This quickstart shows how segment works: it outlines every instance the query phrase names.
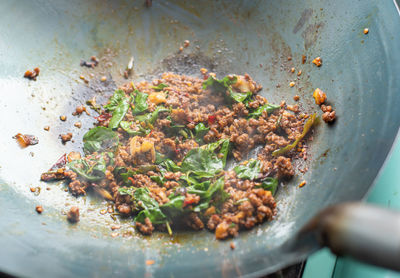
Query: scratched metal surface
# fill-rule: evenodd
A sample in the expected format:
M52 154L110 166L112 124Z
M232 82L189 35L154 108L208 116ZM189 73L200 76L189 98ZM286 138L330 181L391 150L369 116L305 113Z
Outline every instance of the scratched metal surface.
M0 120L2 131L0 140L0 270L20 276L95 277L117 276L176 277L255 276L265 274L305 258L315 247L309 246L288 253L279 247L319 210L329 204L362 198L372 183L389 150L399 126L400 116L400 80L395 78L400 68L400 41L397 30L399 23L397 11L391 1L277 1L154 1L150 9L145 8L142 1L81 1L8 0L0 2ZM292 181L282 186L278 194L278 218L271 223L262 225L233 239L237 248L232 252L229 247L230 240L219 242L208 232L185 232L170 238L161 233L148 238L135 234L129 220L117 219L124 227L120 230L128 236L110 237L110 227L114 222L109 215L98 214L105 203L94 196L75 198L66 193L62 184L44 184L39 182L40 173L48 169L62 153L81 149L81 136L92 126L93 118L83 115L78 118L71 115L75 107L94 95L101 101L111 94L116 86L125 82L120 73L132 55L136 59L133 80L149 79L166 70L196 75L200 67L211 69L219 74L247 72L264 86L263 93L271 103L284 99L291 104L294 95L300 95L302 110L309 112L318 111L311 97L312 90L317 87L324 89L337 112L338 120L334 126L319 125L314 135L310 158L306 164L310 170L305 174L298 173ZM21 150L11 137L19 132L39 136L40 144ZM81 221L75 226L68 224L63 213L72 205L78 205L82 213ZM94 71L79 67L80 59L88 59L92 54L101 57L100 65ZM37 66L42 70L36 82L21 78L24 72ZM61 145L58 134L73 131L73 142ZM309 63L316 56L322 56L323 66L318 68ZM180 54L177 50L187 38L192 44ZM32 187L41 186L41 194L37 197L28 190ZM37 204L43 205L44 213L38 216L34 209ZM304 73L299 77L289 72L292 66ZM304 178L308 185L300 189L296 186ZM81 73L89 79L89 85L79 79ZM109 80L103 84L98 79L105 74ZM302 54L308 57L307 64L301 65ZM77 121L83 122L79 130L72 125ZM368 35L361 34L365 26L371 30ZM67 122L62 122L57 118L67 114ZM288 87L289 81L297 81L294 88ZM146 265L145 260L155 260L154 265ZM49 132L42 130L45 125L52 127Z

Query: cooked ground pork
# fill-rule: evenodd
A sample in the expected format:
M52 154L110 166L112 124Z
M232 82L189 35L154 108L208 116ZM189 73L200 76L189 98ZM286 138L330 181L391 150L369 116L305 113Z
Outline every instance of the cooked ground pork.
M156 229L169 231L177 224L196 230L207 228L215 233L217 240L238 235L239 231L273 219L276 214L276 204L273 195L280 180L291 178L295 173L292 161L298 157L296 149L275 155L276 150L281 150L293 142L302 134L307 115L301 114L298 105L286 106L284 102L280 105L272 105L263 97L257 94L262 88L248 75L240 76L230 75L221 80L215 79L213 74L202 69L205 80L171 73L164 73L160 79L123 85L113 95L98 117L97 127L89 131L84 138L86 156L69 162L65 171L59 173L54 171L42 174L42 180L68 178L70 191L75 195L84 195L90 187L95 187L97 192L108 192L108 199L113 201L117 210L121 215L134 217L137 230L149 236ZM237 161L235 168L229 169L224 165L227 158L233 157ZM260 146L256 160L248 160L249 151Z

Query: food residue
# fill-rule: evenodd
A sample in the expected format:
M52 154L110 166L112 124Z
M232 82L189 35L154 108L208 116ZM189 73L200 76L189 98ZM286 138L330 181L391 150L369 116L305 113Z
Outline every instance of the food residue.
M308 58L304 55L302 55L302 61L301 59L302 64L306 64L305 63L307 59Z
M43 211L43 207L39 205L37 205L35 209L37 213L41 214Z
M19 133L14 136L13 135L13 139L16 139L17 142L21 148L25 148L31 145L35 145L39 143L39 141L37 137L33 135L23 134Z
M327 95L326 97L325 91L324 93L321 89L318 88L314 90L313 96L315 100L315 103L318 105L320 105L324 103L326 99Z
M316 104L319 105L323 113L322 118L326 123L330 123L334 121L336 117L336 112L334 111L330 105L324 105L324 104L326 101L327 97L325 93L321 90L318 88L314 91L313 95Z
M316 57L312 62L314 64L318 67L320 67L322 64L322 59L320 57Z
M369 29L367 28L366 27L363 31L364 34L368 34L369 33Z
M71 223L77 223L80 219L79 220L80 216L79 208L75 206L72 206L68 212L67 215L67 220Z
M194 230L209 229L218 240L237 236L241 230L247 230L265 222L273 220L277 212L274 196L281 182L295 176L295 160L303 158L305 154L296 152L297 148L306 149L306 144L303 140L314 124L316 114L310 115L300 110L299 105L287 105L284 101L279 104L269 103L259 92L263 88L247 74L241 75L232 74L218 79L215 73L210 73L205 69L200 69L203 77L199 78L171 73L165 73L159 78L152 81L130 82L119 87L104 106L100 107L96 124L83 137L83 155L63 156L49 171L42 174L42 181L66 179L70 193L76 196L85 195L89 190L97 193L110 203L105 208L100 210L100 214L110 216L115 220L115 214L131 218L138 232L150 236L155 230L166 231L170 235L181 227ZM256 146L264 146L254 159L248 159L246 164L240 163ZM71 140L72 133L61 135L63 141ZM227 160L232 157L233 168L227 168Z
M72 135L73 137L72 133L68 133L64 134L60 134L60 138L64 144L72 139Z
M34 68L31 72L31 70L27 70L24 74L24 77L29 79L32 80L36 81L36 79L40 72L40 69L38 67Z
M60 118L61 121L66 121L67 117L65 115L61 115Z
M77 115L81 115L84 112L88 115L90 116L90 113L88 112L86 107L82 105L78 106L77 106L75 111L71 114L75 116Z
M82 60L81 59L80 66L90 67L88 68L93 68L97 66L99 62L96 56L91 56L90 61L91 62L89 62Z
M306 181L304 179L299 185L300 188L306 185Z
M146 260L146 265L152 265L156 262L154 260Z

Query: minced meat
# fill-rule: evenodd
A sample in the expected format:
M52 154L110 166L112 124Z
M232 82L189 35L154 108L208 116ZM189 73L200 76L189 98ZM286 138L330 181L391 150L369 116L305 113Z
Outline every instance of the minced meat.
M149 235L156 229L164 231L179 225L195 230L208 229L215 232L217 240L237 235L241 229L252 229L256 225L272 220L277 213L275 200L273 196L275 189L265 188L264 182L266 178L278 181L292 177L295 173L292 161L298 157L296 150L276 155L275 151L283 149L302 134L307 115L300 112L299 105L287 106L284 101L279 105L272 105L258 93L262 88L248 75L230 75L219 81L215 79L213 74L201 69L206 80L172 73L164 73L160 79L125 84L119 88L97 118L96 127L84 136L86 155L69 162L65 171L42 174L42 180L48 180L66 178L69 182L69 189L75 196L84 195L92 187L108 192L107 199L112 200L118 213L125 217L133 217L139 232ZM239 167L250 167L250 162L246 160L250 151L260 145L257 155L256 174L249 177L235 169L229 170L224 167L226 158L233 157ZM79 220L79 210L70 210L68 219ZM61 136L64 142L71 139L72 133ZM100 132L91 138L91 133L96 132ZM103 129L112 125L112 129Z

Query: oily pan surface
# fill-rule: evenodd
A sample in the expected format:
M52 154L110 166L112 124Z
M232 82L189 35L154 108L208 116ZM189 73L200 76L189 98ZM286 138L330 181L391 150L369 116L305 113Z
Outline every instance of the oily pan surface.
M399 71L400 60L394 50L400 48L395 28L398 24L397 12L391 2L370 1L356 4L351 9L341 10L345 2L310 2L305 6L288 1L251 3L229 2L186 4L155 2L150 10L145 10L141 3L105 1L100 6L90 2L53 2L29 1L17 4L11 1L2 3L2 11L9 11L1 18L5 45L1 45L4 66L0 70L2 94L0 117L5 120L1 144L0 170L1 192L1 269L22 275L44 274L48 276L118 275L134 272L139 276L172 273L176 276L198 273L204 276L215 274L236 275L270 271L302 257L308 250L301 250L297 253L283 253L278 247L318 210L330 203L363 197L387 154L399 125L399 96L396 92L399 85L393 74ZM99 217L98 210L84 212L88 220L77 228L69 226L60 212L67 202L76 202L84 207L85 199L63 201L66 196L55 186L36 197L28 189L38 184L38 175L71 147L80 148L82 141L63 146L57 137L67 129L58 120L59 115L71 113L76 106L94 93L109 96L119 82L119 69L125 65L132 54L135 58L136 78L141 79L158 69L192 74L201 67L209 68L222 76L228 73L248 73L263 85L265 97L273 103L283 99L290 100L296 93L301 96L301 103L308 112L316 110L310 95L315 86L324 89L340 117L333 128L319 128L312 149L313 163L305 177L297 177L277 195L280 217L269 225L264 225L235 239L236 249L232 253L228 242L215 242L211 234L187 233L172 241L162 235L152 238L111 239L108 231L100 228L109 218ZM110 56L114 61L110 67L99 68L99 74L111 74L116 81L107 83L105 88L92 81L89 88L76 81L83 70L77 69L81 59L86 59L94 54ZM11 137L19 132L36 134L40 144L21 151ZM41 74L36 82L29 82L21 77L25 70L40 66ZM307 63L302 67L300 60L304 53L309 59L321 55L324 65L318 69ZM291 90L288 85L292 78L288 70L293 66L305 73ZM175 52L186 38L200 47L191 47L184 57ZM83 128L73 136L79 139L92 123L82 118ZM37 203L44 204L46 213L38 217L33 209ZM309 183L302 189L295 187L303 178ZM43 125L52 125L50 133L43 132ZM361 33L366 26L371 30L367 37ZM154 265L146 266L145 260L155 260ZM94 200L87 199L86 206Z

